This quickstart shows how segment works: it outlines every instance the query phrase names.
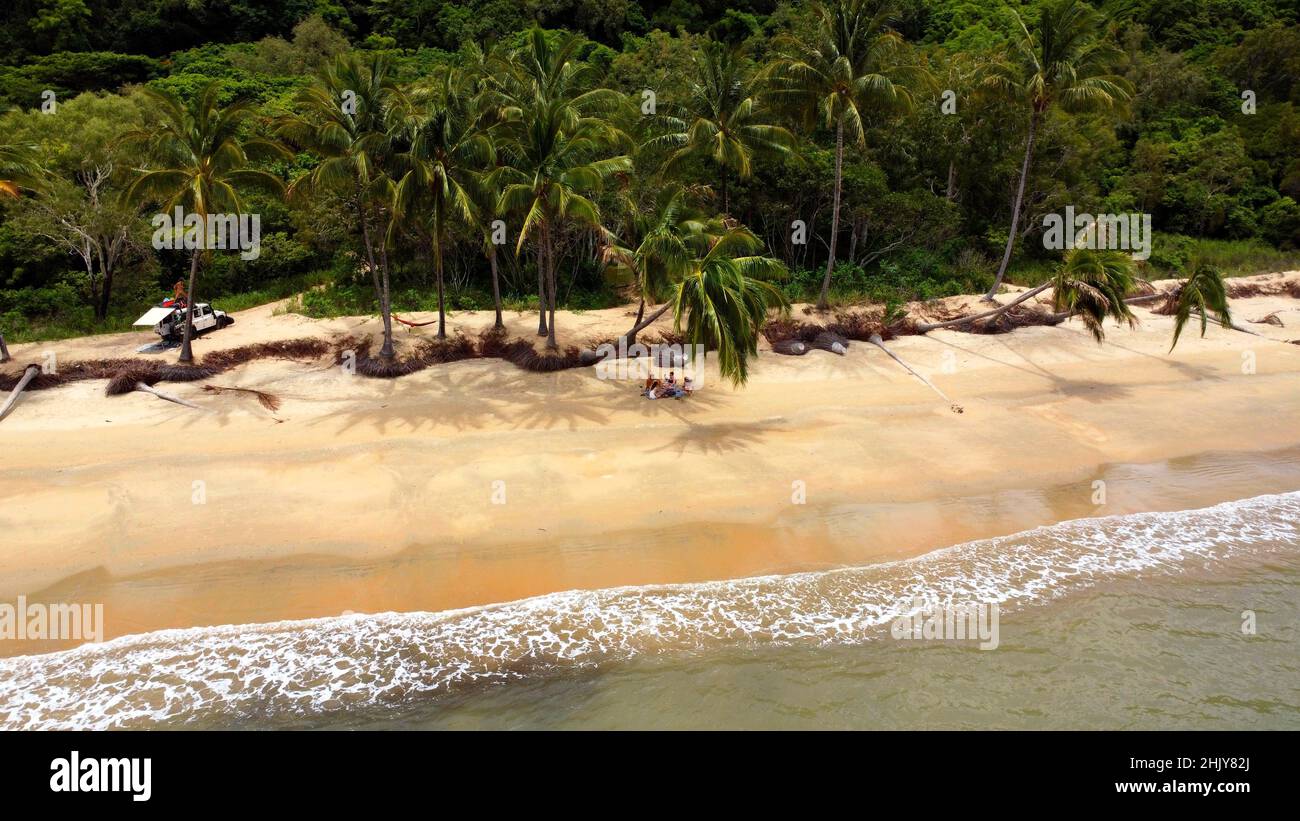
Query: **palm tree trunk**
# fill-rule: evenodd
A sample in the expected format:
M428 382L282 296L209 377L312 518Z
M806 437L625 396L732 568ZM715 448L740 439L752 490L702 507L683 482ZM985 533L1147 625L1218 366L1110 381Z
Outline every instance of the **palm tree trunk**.
M436 277L439 321L437 339L446 339L445 321L446 323L444 296L444 279L442 245L440 238L435 238L434 243L435 271Z
M390 287L390 269L387 254L387 238L383 237L380 242L380 255L382 278L381 309L384 332L384 342L380 352L381 358L392 359L395 355L392 332L391 296Z
M10 361L10 355L2 333L0 333L0 363L4 363Z
M832 221L831 231L828 246L829 250L827 264L823 282L817 305L818 310L825 310L828 306L830 281L835 262L836 243L838 235L840 214L842 185L843 133L843 120L837 123L836 136L835 174L833 198Z
M674 303L670 300L643 319L642 314L645 304L643 298L641 309L638 313L637 319L633 326L622 338L622 343L625 347L629 347L635 343L637 334L652 324L670 308Z
M537 261L538 279L539 317L538 336L548 336L547 312L548 306L546 295L545 261L546 254L545 246L540 232L537 234Z
M917 326L917 332L923 334L933 330L964 324L992 317L1002 313L1017 305L1022 303L1045 290L1053 285L1053 280L1048 281L1030 290L1023 293L1011 302L988 311L938 323L925 323Z
M950 202L954 201L957 193L956 182L956 168L955 159L950 159L948 170L946 189L946 199Z
M558 344L556 338L556 319L557 297L556 266L554 256L554 248L551 235L551 223L548 219L543 226L543 234L547 249L547 278L549 294L550 326L548 330L547 350L558 350Z
M502 305L500 293L498 270L498 263L495 249L495 245L489 245L489 249L488 253L490 265L495 313L495 319L494 328L503 330L504 326L502 315Z
M1025 154L1013 206L1011 227L1003 258L993 284L984 299L991 302L1001 285L1012 255L1018 228L1026 183L1031 163L1035 141L1041 114L1035 109L1030 121Z
M379 268L376 263L366 210L358 200L357 214L361 224L368 265L372 276L372 280L380 310L382 321L384 325L384 341L379 355L385 359L393 359L394 353L391 332L391 321L388 314L387 305L387 288L381 284Z
M885 345L881 336L873 333L869 338L870 342L878 347L937 394L945 401L949 403L951 410L956 413L964 413L964 408L953 401L927 378L915 369Z
M725 165L721 167L721 184L723 204L722 207L722 214L727 215L729 208L727 178L727 171Z
M203 410L201 406L180 398L172 394L161 391L143 382L137 382L134 387L134 390L151 394L161 399L190 408Z
M177 361L181 363L193 363L193 357L191 344L193 311L195 303L195 287L197 270L202 249L196 247L192 254L191 268L187 293L187 301L181 351ZM199 229L202 230L202 222Z

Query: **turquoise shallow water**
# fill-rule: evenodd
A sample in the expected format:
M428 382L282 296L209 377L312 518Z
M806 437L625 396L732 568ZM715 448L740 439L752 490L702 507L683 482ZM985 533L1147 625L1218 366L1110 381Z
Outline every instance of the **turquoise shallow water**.
M950 548L905 561L830 571L699 584L569 592L454 612L358 615L307 621L163 631L52 654L0 659L0 727L410 728L1300 728L1300 492L1256 497L1195 510L1075 520ZM997 650L979 650L973 642L896 640L889 626L919 600L929 604L997 603L1001 612ZM1244 610L1254 612L1255 634L1242 633Z

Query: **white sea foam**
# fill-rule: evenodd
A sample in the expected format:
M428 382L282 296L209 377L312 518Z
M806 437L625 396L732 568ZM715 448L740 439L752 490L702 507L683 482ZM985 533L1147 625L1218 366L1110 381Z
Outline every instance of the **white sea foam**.
M884 627L916 598L931 603L995 602L1012 609L1080 590L1109 579L1210 565L1240 553L1300 550L1300 492L1257 497L1198 510L1077 520L948 548L906 561L821 572L696 584L563 592L514 602L440 613L388 613L263 624L159 631L51 654L0 660L0 728L100 728L277 722L329 712L402 705L479 682L504 681L650 654L691 652L725 644L854 643L887 635Z

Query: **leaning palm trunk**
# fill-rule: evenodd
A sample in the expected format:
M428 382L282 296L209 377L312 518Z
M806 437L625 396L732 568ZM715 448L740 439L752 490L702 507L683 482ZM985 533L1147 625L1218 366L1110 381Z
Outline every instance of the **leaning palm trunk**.
M879 334L872 334L869 338L870 342L878 347L947 402L954 413L963 413L963 407L953 401L928 379L917 371L883 344L883 341Z
M643 299L641 309L638 313L638 318L634 325L622 338L622 344L626 347L630 347L635 344L637 335L643 330L651 325L673 305L672 301L667 302L653 312L647 317L642 318L641 314L644 310L644 301Z
M204 409L200 406L171 394L161 391L143 382L137 382L134 387L134 390L151 394L159 398L176 404L195 409Z
M22 377L11 392L3 407L0 407L0 420L5 417L16 403L20 395L31 381L40 373L40 366L34 364L26 366Z
M836 141L835 172L831 231L828 245L829 249L827 265L817 306L818 310L825 310L828 306L830 283L836 257L836 244L839 228L842 186L843 134L843 124L842 119L837 125Z
M187 296L187 305L185 315L185 322L183 330L182 347L178 361L184 363L191 363L193 359L191 340L193 327L192 323L193 311L195 303L195 292L196 276L200 257L201 249L195 249L192 254L191 269L189 277ZM204 223L200 221L200 229Z
M996 294L1002 283L1012 255L1019 224L1025 188L1033 154L1037 130L1039 125L1040 113L1035 109L1030 122L1025 153L1013 206L1012 221L1007 243L995 280L985 299L991 301Z
M384 341L379 355L385 359L392 359L395 355L391 331L391 322L388 309L388 300L386 280L381 283L379 267L377 266L365 207L358 203L358 216L361 223L363 238L367 256L367 260L380 309L381 317L384 328Z
M1013 301L994 309L976 314L936 323L917 324L917 332L923 334L933 330L966 324L998 315L1024 302L1052 286L1053 282L1050 280L1022 294Z

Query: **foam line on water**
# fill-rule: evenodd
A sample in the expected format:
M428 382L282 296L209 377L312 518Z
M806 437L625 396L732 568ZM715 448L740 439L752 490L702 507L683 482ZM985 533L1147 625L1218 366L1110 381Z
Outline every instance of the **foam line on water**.
M917 598L933 603L995 602L1012 609L1072 593L1112 578L1157 572L1175 572L1245 553L1300 548L1300 492L1256 497L1197 510L1074 520L1002 537L969 542L904 561L827 571L693 584L568 591L513 602L438 613L382 613L263 624L165 630L49 654L0 660L0 729L146 727L202 720L228 724L402 704L476 683L517 679L638 656L703 651L725 644L854 643L887 636L887 625Z

